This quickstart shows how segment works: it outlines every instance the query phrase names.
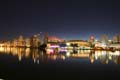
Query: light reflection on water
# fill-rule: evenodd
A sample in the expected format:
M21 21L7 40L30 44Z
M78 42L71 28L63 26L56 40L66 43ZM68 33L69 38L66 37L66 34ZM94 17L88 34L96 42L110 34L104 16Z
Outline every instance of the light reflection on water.
M10 55L10 54L14 56L17 56L19 61L21 61L23 57L27 59L28 58L33 58L31 59L35 62L33 63L37 63L39 64L40 59L41 61L48 60L59 60L74 59L78 59L80 60L84 58L84 59L88 59L90 63L93 63L97 61L100 61L101 64L108 64L110 62L114 62L112 63L119 64L120 62L120 51L110 52L112 51L102 51L86 50L75 50L77 51L69 50L62 50L58 53L54 53L52 52L51 54L50 50L46 50L48 51L45 53L41 51L38 49L22 48L16 48L12 47L14 48L6 47L7 48L3 47L0 47L0 53L2 54L6 54Z

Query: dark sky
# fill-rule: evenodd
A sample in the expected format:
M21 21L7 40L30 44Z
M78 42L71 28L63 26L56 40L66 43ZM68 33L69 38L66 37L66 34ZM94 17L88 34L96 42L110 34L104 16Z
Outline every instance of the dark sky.
M111 37L112 36L115 34L120 34L120 4L119 2L115 2L115 0L36 0L7 0L1 0L0 3L0 39L7 39L16 37L20 35L24 35L25 37L30 36L34 35L32 34L37 34L40 32L47 32L51 35L53 35L57 36L61 38L69 39L73 38L74 39L88 39L90 35L94 35L98 38L100 35L105 34L106 34Z

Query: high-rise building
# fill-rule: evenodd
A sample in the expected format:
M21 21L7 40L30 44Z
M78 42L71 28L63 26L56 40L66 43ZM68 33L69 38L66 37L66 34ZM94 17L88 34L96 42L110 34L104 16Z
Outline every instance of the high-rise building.
M30 47L30 38L26 38L25 41L25 45L26 47Z
M94 47L94 43L95 39L93 35L91 36L90 37L89 42L89 46L92 47Z
M22 35L21 34L18 38L17 46L20 47L24 47L25 45L24 39Z
M47 44L48 40L48 33L45 33L44 36L44 44Z
M120 36L116 34L117 35L113 36L113 43L120 43Z
M35 35L31 37L30 43L31 47L36 47L36 48L40 46L40 40L37 35Z
M100 46L98 46L104 48L108 47L109 43L110 44L108 36L105 34L103 35L101 35L100 40L99 38Z
M13 42L13 46L16 47L17 47L17 39L14 39Z
M108 39L109 41L107 34L106 36L105 34L101 36L99 41L103 44L107 45L108 43Z

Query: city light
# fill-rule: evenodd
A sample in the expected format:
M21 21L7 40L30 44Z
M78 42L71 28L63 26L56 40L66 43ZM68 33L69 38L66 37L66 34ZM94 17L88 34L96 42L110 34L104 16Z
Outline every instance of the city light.
M0 52L4 52L4 47L0 47Z
M0 44L0 47L3 47L4 45L5 44Z

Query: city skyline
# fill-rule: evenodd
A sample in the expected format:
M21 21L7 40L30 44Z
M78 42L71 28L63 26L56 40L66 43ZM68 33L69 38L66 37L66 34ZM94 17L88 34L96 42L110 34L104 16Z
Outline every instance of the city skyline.
M119 79L120 69L120 4L119 0L0 0L0 80L46 80L50 79L51 80L59 80L57 79L64 80L98 80L96 79L105 80L114 80Z
M120 22L119 24L120 18L119 19L120 15L119 16L120 10L119 12L120 5L116 3L118 2L114 2L111 0L92 0L76 1L68 0L70 1L64 0L57 0L47 1L49 0L43 1L35 1L29 0L23 1L25 0L16 1L12 1L13 0L6 2L7 1L3 1L0 3L1 9L0 20L1 22L0 27L1 25L0 34L1 34L0 39L11 39L20 35L29 36L36 34L39 34L39 32L48 32L50 35L57 36L61 38L70 39L89 39L90 36L93 35L97 38L103 34L105 34L109 36L110 38L116 34L120 34L119 30Z

